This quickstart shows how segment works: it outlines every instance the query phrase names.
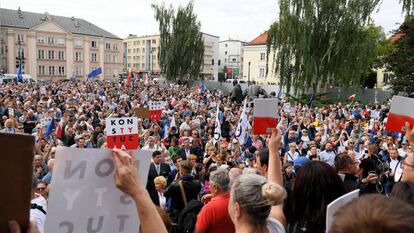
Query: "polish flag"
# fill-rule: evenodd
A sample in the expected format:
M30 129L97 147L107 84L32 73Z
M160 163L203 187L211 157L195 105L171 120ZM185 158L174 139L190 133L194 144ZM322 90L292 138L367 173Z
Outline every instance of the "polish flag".
M130 67L127 78L127 86L129 87L131 83L132 74L131 69Z
M150 119L153 121L160 121L162 113L164 107L163 106L163 101L150 101L149 104Z
M87 122L85 120L85 124L87 128L88 133L89 132L93 132L94 130L93 126Z
M147 85L149 84L149 80L147 72L144 77L144 84Z
M388 118L386 126L386 131L391 132L397 132L404 133L405 131L405 122L409 122L411 126L414 125L414 99L412 98L405 97L399 96L394 96L391 103L391 107L390 111L388 115Z
M174 106L176 105L178 101L174 98L173 98L171 102L171 105Z
M357 94L354 94L350 96L349 95L348 99L353 101L355 99L356 95Z
M61 121L57 124L56 133L57 137L60 138L62 137L63 130L62 129L62 122Z
M255 99L254 102L254 108L253 129L253 133L256 135L271 134L271 129L276 128L278 120L277 121L278 111L278 99Z

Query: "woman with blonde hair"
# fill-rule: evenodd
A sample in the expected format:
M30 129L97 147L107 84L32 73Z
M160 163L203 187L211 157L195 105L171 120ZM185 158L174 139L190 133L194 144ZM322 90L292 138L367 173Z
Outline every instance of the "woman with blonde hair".
M284 233L286 221L283 211L283 200L286 196L286 192L282 186L282 174L280 169L279 150L281 143L281 131L274 129L269 144L269 166L268 179L262 176L253 174L244 174L240 176L235 180L231 189L229 208L229 214L235 226L236 233L254 232L259 233L265 232L274 233Z

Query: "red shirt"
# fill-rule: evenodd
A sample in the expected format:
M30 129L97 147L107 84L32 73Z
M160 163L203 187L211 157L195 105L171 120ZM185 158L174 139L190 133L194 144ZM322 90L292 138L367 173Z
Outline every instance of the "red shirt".
M208 203L203 207L197 217L196 228L198 230L210 233L216 233L214 232L221 233L225 232L227 233L231 233L235 232L234 225L229 215L228 210L228 206L230 198L230 193L226 193L215 197Z

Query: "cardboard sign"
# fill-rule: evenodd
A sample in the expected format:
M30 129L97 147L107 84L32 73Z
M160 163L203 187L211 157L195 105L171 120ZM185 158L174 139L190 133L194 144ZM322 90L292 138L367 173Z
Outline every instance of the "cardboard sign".
M278 99L255 99L254 102L254 111L253 126L253 130L255 135L267 134L271 134L271 129L276 128L277 124L278 106Z
M134 108L134 112L136 117L144 119L149 119L150 115L149 108L146 108L140 107L138 108Z
M405 128L405 122L409 122L411 127L413 127L414 125L414 99L406 97L398 96L394 96L392 100L391 105L390 111L388 115L388 118L386 126L386 131L391 132L396 132L405 133L406 129Z
M107 148L119 148L125 150L134 150L138 149L139 145L138 123L138 119L135 117L131 117L127 118L107 118L106 122L107 140Z
M149 104L150 119L153 121L159 121L161 120L162 112L164 108L164 102L162 101L150 101Z
M46 95L47 93L46 89L43 85L41 88L40 86L40 94L42 95Z
M0 232L9 232L8 221L12 220L16 220L22 228L22 232L26 232L29 221L29 211L31 196L31 189L33 169L32 165L34 154L34 150L35 140L34 136L28 135L16 134L0 133L0 146L1 150L0 162L2 165L2 169L0 169L0 176L3 178L2 183L2 187L8 188L0 193Z
M332 202L327 206L326 221L326 230L328 233L332 225L334 219L334 215L340 208L348 203L354 199L359 197L359 189L357 189L342 196L338 198Z
M56 154L56 158L49 199L45 230L46 233L62 232L66 233L85 232L98 232L102 233L125 232L138 232L139 220L135 205L131 198L116 188L114 180L115 165L112 155L112 151L107 149L86 149L58 147ZM151 152L147 151L136 151L133 152L136 159L136 163L141 181L144 186L146 185L151 157Z
M380 118L380 111L376 110L372 110L374 111L371 111L370 117L376 119Z

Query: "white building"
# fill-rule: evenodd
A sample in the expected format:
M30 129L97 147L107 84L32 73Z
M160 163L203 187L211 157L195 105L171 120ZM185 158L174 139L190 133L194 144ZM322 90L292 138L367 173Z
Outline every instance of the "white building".
M225 72L226 78L237 79L242 79L243 75L243 46L247 45L247 43L239 40L235 40L229 39L230 40L221 41L219 50L220 54L219 70Z
M259 36L243 47L243 80L248 81L254 81L260 84L278 84L278 81L272 69L273 65L273 51L269 55L269 61L267 64L267 39L268 35L266 31Z
M213 80L217 81L218 79L219 65L219 37L217 36L212 35L204 33L203 32L204 48L204 59L201 72L202 77L209 80Z

